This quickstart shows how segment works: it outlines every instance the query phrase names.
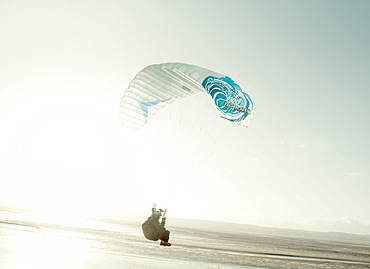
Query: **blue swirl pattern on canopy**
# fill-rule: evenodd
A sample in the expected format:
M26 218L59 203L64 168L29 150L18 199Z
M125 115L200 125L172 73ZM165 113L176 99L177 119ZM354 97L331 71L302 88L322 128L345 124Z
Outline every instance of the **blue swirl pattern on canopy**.
M212 76L207 76L202 83L202 85L206 91L211 95L218 110L222 113L223 117L233 122L239 122L244 120L253 110L253 104L252 100L248 94L242 91L239 85L234 82L231 78L227 77L223 77L219 78Z

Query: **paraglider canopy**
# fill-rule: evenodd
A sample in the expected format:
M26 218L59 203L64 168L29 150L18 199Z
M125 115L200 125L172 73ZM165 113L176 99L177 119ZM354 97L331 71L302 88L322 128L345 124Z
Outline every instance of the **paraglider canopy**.
M123 124L136 129L140 129L147 123L148 119L152 117L161 109L179 99L196 94L203 93L207 93L212 97L215 107L220 113L221 117L233 123L247 127L249 126L253 118L254 105L250 96L237 84L229 77L197 66L181 63L164 63L160 64L149 65L139 72L131 82L126 90L122 99L119 112L120 122Z

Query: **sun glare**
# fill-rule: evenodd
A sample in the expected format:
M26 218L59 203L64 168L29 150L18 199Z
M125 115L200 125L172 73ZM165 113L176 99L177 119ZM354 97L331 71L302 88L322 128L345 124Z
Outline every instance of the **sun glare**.
M3 140L13 139L17 141L15 148L9 150L13 165L7 168L9 185L12 189L12 197L6 197L10 201L35 207L43 210L66 211L100 210L145 213L149 212L153 202L157 202L183 215L192 214L191 208L210 203L221 202L200 190L208 187L213 177L207 171L206 160L218 146L214 143L217 133L212 137L202 131L203 120L208 122L209 117L219 118L218 114L213 115L214 110L205 112L206 117L200 118L198 112L209 107L209 99L196 96L187 100L183 99L160 111L146 127L139 131L128 128L120 124L118 118L118 103L114 106L85 85L54 85L49 88L41 88L17 104L8 116L8 125L18 137Z

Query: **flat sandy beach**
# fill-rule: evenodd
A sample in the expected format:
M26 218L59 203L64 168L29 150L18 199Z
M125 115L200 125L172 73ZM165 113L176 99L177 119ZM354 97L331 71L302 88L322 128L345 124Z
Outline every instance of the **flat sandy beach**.
M42 213L2 209L0 213L0 269L37 268L130 268L228 268L331 268L336 269L347 268L370 268L370 236L338 233L318 233L302 231L277 229L238 224L194 220L168 219L168 227L171 231L171 247L161 247L158 242L147 241L141 234L141 217L120 216L110 219L105 217L99 219L59 216Z

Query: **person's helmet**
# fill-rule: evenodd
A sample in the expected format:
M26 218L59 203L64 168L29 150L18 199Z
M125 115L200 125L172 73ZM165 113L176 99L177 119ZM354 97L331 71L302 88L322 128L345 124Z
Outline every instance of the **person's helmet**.
M160 211L156 211L155 210L154 215L159 216L163 215L162 214L162 212Z

